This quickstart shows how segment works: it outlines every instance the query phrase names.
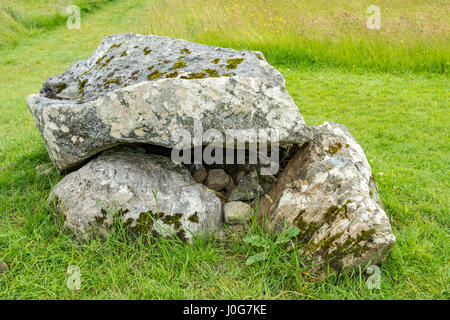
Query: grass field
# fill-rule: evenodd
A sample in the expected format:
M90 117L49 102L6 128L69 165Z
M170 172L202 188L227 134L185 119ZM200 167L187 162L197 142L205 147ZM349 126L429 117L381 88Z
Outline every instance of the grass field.
M445 1L376 1L381 9L381 30L369 30L365 27L366 9L372 1L290 1L260 0L241 2L192 0L188 2L137 0L95 1L78 1L82 8L81 30L67 30L61 11L64 1L36 0L21 1L1 0L0 36L0 260L8 263L10 270L0 274L0 299L40 298L77 299L211 299L449 299L450 243L449 184L448 180L450 148L449 129L450 83L448 72L450 57L448 6ZM369 290L362 275L331 275L324 281L318 281L291 249L275 250L275 235L264 235L273 245L267 260L250 266L245 264L246 258L258 251L237 237L220 244L210 238L201 239L192 246L171 240L128 242L119 232L105 242L78 243L60 230L59 221L43 203L51 188L63 177L53 169L49 174L38 174L36 165L52 165L25 101L28 94L37 93L46 77L63 71L74 61L88 57L105 35L121 32L151 33L172 36L214 45L259 50L285 75L288 90L308 123L313 126L327 120L345 124L364 149L373 169L387 213L391 221L397 241L389 260L381 266L381 290ZM65 284L68 265L78 265L83 273L81 290L72 292ZM246 232L263 235L257 225L251 225Z

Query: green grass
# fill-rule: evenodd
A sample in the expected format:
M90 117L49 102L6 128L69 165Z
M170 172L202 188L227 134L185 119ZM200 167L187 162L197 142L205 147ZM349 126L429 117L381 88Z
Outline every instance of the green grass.
M437 53L431 57L422 56L408 63L403 71L394 61L401 61L404 53L389 48L398 59L379 66L364 64L364 50L353 52L348 63L333 62L333 48L316 47L331 58L313 64L307 59L303 60L301 50L288 55L284 41L260 42L255 44L285 76L288 89L308 123L312 125L332 121L345 124L364 149L374 172L387 213L391 221L397 241L389 260L381 266L381 290L369 290L362 275L329 276L325 281L317 281L303 261L289 246L282 250L272 250L266 261L250 265L245 264L247 258L260 250L241 241L245 233L265 236L273 247L275 235L265 235L256 224L249 225L244 234L220 243L211 238L203 238L191 246L174 240L143 241L129 242L120 231L104 243L95 240L81 244L60 230L60 221L44 203L51 189L62 177L54 169L48 176L36 173L36 165L51 164L43 141L35 127L25 101L28 94L38 92L44 80L49 76L63 71L74 61L88 57L104 36L113 33L131 31L157 33L157 6L172 6L172 1L119 0L101 9L82 16L82 30L69 30L62 26L39 31L30 36L21 35L15 43L0 50L0 261L6 261L11 267L10 271L0 274L0 298L117 299L210 299L449 299L450 244L449 233L449 107L450 97L448 73L436 72L434 68L420 67L420 61L428 61L428 66L448 60L448 47L444 47L445 39L432 48ZM247 45L238 38L211 35L208 39L201 31L203 24L185 30L185 20L175 19L168 25L161 22L160 31L167 27L167 35L182 35L187 39L241 48ZM65 286L68 265L79 265L82 273L82 290L72 292ZM148 16L152 11L155 19L149 22ZM346 65L355 60L355 67ZM420 39L413 39L420 46Z
M0 48L15 46L27 37L34 36L53 29L59 26L66 24L68 14L64 9L71 4L79 6L81 14L90 13L103 7L107 4L115 0L77 0L69 2L60 0L25 0L19 2L15 0L2 0L0 7Z

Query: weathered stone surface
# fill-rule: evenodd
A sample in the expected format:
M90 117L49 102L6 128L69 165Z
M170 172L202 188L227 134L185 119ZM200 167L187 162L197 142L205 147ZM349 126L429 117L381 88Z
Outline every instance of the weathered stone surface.
M58 210L65 216L65 226L82 236L88 235L93 224L98 226L101 231L107 232L115 220L123 223L133 230L148 230L166 236L174 233L182 238L191 239L193 234L214 231L219 228L222 222L222 209L220 200L204 186L195 182L187 169L182 166L174 164L169 158L144 153L128 148L123 148L104 152L77 171L71 173L62 179L54 188L47 202L56 201Z
M231 192L228 198L229 201L245 201L252 200L258 197L258 193L260 197L265 193L263 189L259 183L258 179L258 175L254 172L253 172L246 175L240 179L236 186Z
M120 34L105 38L91 57L74 64L63 74L52 77L45 81L40 95L29 95L27 102L53 162L60 171L72 169L85 160L101 151L120 144L145 143L171 148L184 148L205 145L217 140L215 136L203 137L203 141L185 141L181 145L179 138L172 135L182 129L193 137L195 124L201 123L203 132L214 128L224 137L244 139L253 145L257 140L252 129L275 129L280 136L268 135L269 142L277 142L281 144L304 143L312 138L311 132L285 88L284 79L278 71L267 63L261 53L212 47L166 37ZM227 129L238 129L235 133L226 132Z
M193 164L190 166L190 170L194 179L197 183L203 183L207 177L208 176L208 172L203 165L199 164Z
M271 87L284 86L284 78L276 69L268 64L261 52L244 50L239 51L228 48L215 47L163 36L151 35L141 35L129 33L111 35L103 39L91 57L85 60L76 62L62 74L53 76L45 81L40 93L49 98L83 101L90 101L95 100L106 93L116 89L146 81L168 78L211 78L235 76L265 79Z
M331 268L337 271L344 269L351 269L357 266L365 267L369 263L378 264L387 256L395 242L395 237L392 232L390 224L379 199L370 166L361 147L354 139L346 127L342 125L327 122L320 126L313 128L314 136L313 141L305 144L289 163L286 169L280 174L276 187L270 192L270 198L266 197L261 200L261 211L268 213L268 228L279 232L288 226L297 226L301 230L298 240L305 244L304 252L317 262L325 262L322 267L326 268L326 262L330 261Z
M231 192L235 187L235 185L232 177L230 175L229 178L229 182L227 186L226 185L225 189L227 192Z
M209 188L214 190L219 191L225 188L230 182L230 178L223 169L213 169L209 171L208 176L206 180L205 185Z
M252 207L248 204L241 201L233 201L225 204L224 207L224 217L225 223L230 224L240 224L250 219L253 213Z

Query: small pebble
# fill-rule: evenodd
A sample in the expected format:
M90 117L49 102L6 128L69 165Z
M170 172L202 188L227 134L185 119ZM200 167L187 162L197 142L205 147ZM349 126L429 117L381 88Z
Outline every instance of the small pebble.
M226 191L229 192L230 192L234 189L235 185L233 180L232 177L229 177L229 183L225 188Z
M200 164L193 164L191 167L192 176L197 183L203 183L207 177L208 175L208 173L204 166Z
M225 204L224 207L224 215L225 223L230 224L240 224L250 219L253 211L250 205L244 202L240 201L233 201Z
M8 264L7 264L4 262L0 262L0 273L5 272L9 270L9 268Z
M209 171L208 176L206 180L205 185L209 188L216 191L220 191L226 187L229 183L230 182L230 178L223 169L213 169Z

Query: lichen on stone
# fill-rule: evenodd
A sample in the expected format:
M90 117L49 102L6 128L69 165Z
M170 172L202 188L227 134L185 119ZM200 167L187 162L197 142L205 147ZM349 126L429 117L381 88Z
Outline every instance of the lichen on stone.
M160 72L158 71L160 70L155 70L155 71L147 76L148 81L149 80L153 80L158 78L164 75L164 73Z
M206 77L208 75L205 73L201 72L199 73L191 73L186 76L181 76L182 79L201 79Z
M207 73L208 73L209 77L219 77L219 75L217 71L213 69L209 68L208 68L201 70Z
M183 215L180 213L175 213L171 215L165 215L162 219L163 222L168 225L173 225L173 228L176 230L174 231L179 231L182 225L180 221Z
M331 157L335 154L340 150L342 149L342 144L339 142L335 143L337 144L331 145L329 146L327 151L326 151L329 156Z
M329 224L332 223L339 214L342 213L345 215L346 215L347 211L347 203L341 206L336 206L338 205L331 206L325 211L324 216L324 221Z
M196 211L195 213L188 217L188 219L190 222L197 223L199 222L198 214Z
M107 59L105 61L100 67L100 69L101 69L107 65L108 65L110 61L115 57L113 56L112 56Z
M182 61L183 60L179 60L177 61L173 64L173 68L177 69L180 68L186 67L186 62Z
M95 64L97 65L101 65L100 64L102 61L107 55L104 55L98 59Z
M62 92L67 86L67 84L63 83L59 83L56 87L57 91L55 92L58 94Z
M175 78L180 74L176 71L169 73L166 75L166 78Z
M243 58L235 58L233 59L228 59L227 62L228 63L225 67L229 70L232 69L236 69L239 64L245 59Z
M113 78L104 82L105 86L110 85L108 84L113 84L120 85L120 77L115 77L117 78Z
M192 53L191 52L189 49L185 48L183 49L181 49L180 52L187 55Z
M88 79L83 79L85 80L78 80L78 94L81 94L79 95L84 96L84 90L85 86L88 81Z
M110 46L109 50L116 48L121 46L123 44L119 43L121 44L114 44L111 46Z

